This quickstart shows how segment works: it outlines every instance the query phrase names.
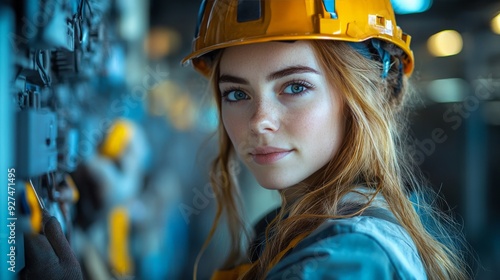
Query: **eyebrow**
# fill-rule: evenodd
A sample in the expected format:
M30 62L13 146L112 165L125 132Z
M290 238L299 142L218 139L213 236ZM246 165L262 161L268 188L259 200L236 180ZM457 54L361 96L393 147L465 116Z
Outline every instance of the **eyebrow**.
M293 74L308 73L320 74L318 71L312 68L306 66L298 65L297 66L293 66L285 68L281 70L279 70L268 75L266 78L267 81L275 80L283 77L288 76Z
M289 67L273 72L266 77L266 80L269 81L275 80L284 77L295 74L306 73L321 74L316 70L310 67L299 65ZM247 85L250 83L245 79L240 77L224 74L219 77L219 83L234 83Z

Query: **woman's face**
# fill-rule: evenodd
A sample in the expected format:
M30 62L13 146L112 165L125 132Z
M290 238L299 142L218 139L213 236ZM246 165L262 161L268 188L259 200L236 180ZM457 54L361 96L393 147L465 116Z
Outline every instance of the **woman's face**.
M222 100L221 110L223 124L238 155L263 187L270 189L285 189L302 181L329 162L336 153L343 137L344 123L340 93L329 85L309 43L304 40L294 42L273 42L231 47L224 50L220 64L219 88Z

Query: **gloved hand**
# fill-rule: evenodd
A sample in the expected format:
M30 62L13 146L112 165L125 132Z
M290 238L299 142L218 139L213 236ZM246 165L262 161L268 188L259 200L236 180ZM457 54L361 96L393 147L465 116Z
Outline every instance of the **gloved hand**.
M44 210L42 222L43 224L43 234L30 235L25 235L25 268L20 272L21 279L46 280L76 280L83 279L83 277L80 265L65 236L57 219Z

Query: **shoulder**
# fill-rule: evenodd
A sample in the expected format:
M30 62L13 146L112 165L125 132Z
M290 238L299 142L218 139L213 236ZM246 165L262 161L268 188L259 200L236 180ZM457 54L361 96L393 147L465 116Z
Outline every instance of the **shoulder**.
M335 220L328 220L301 242L270 271L268 279L280 279L284 277L288 279L426 279L425 271L415 246L410 237L401 226L380 218L365 216L360 216L347 219Z

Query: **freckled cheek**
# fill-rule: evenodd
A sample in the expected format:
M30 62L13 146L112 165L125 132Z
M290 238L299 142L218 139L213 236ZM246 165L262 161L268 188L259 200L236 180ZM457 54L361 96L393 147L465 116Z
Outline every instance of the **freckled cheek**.
M332 124L332 112L333 108L325 105L319 106L310 106L299 111L293 113L289 115L292 116L288 119L288 123L290 127L296 134L301 135L308 138L312 138L320 134L324 134Z
M224 113L223 111L222 115L222 119L223 125L233 145L237 147L239 143L238 139L242 139L242 130L244 129L243 124L240 119L232 114Z
M289 120L290 133L293 134L293 138L300 143L303 152L312 153L318 161L326 155L325 159L330 158L336 154L343 135L342 120L338 119L341 117L337 107L324 104L319 105L321 106L310 106L315 109L305 110L300 113L296 112Z

